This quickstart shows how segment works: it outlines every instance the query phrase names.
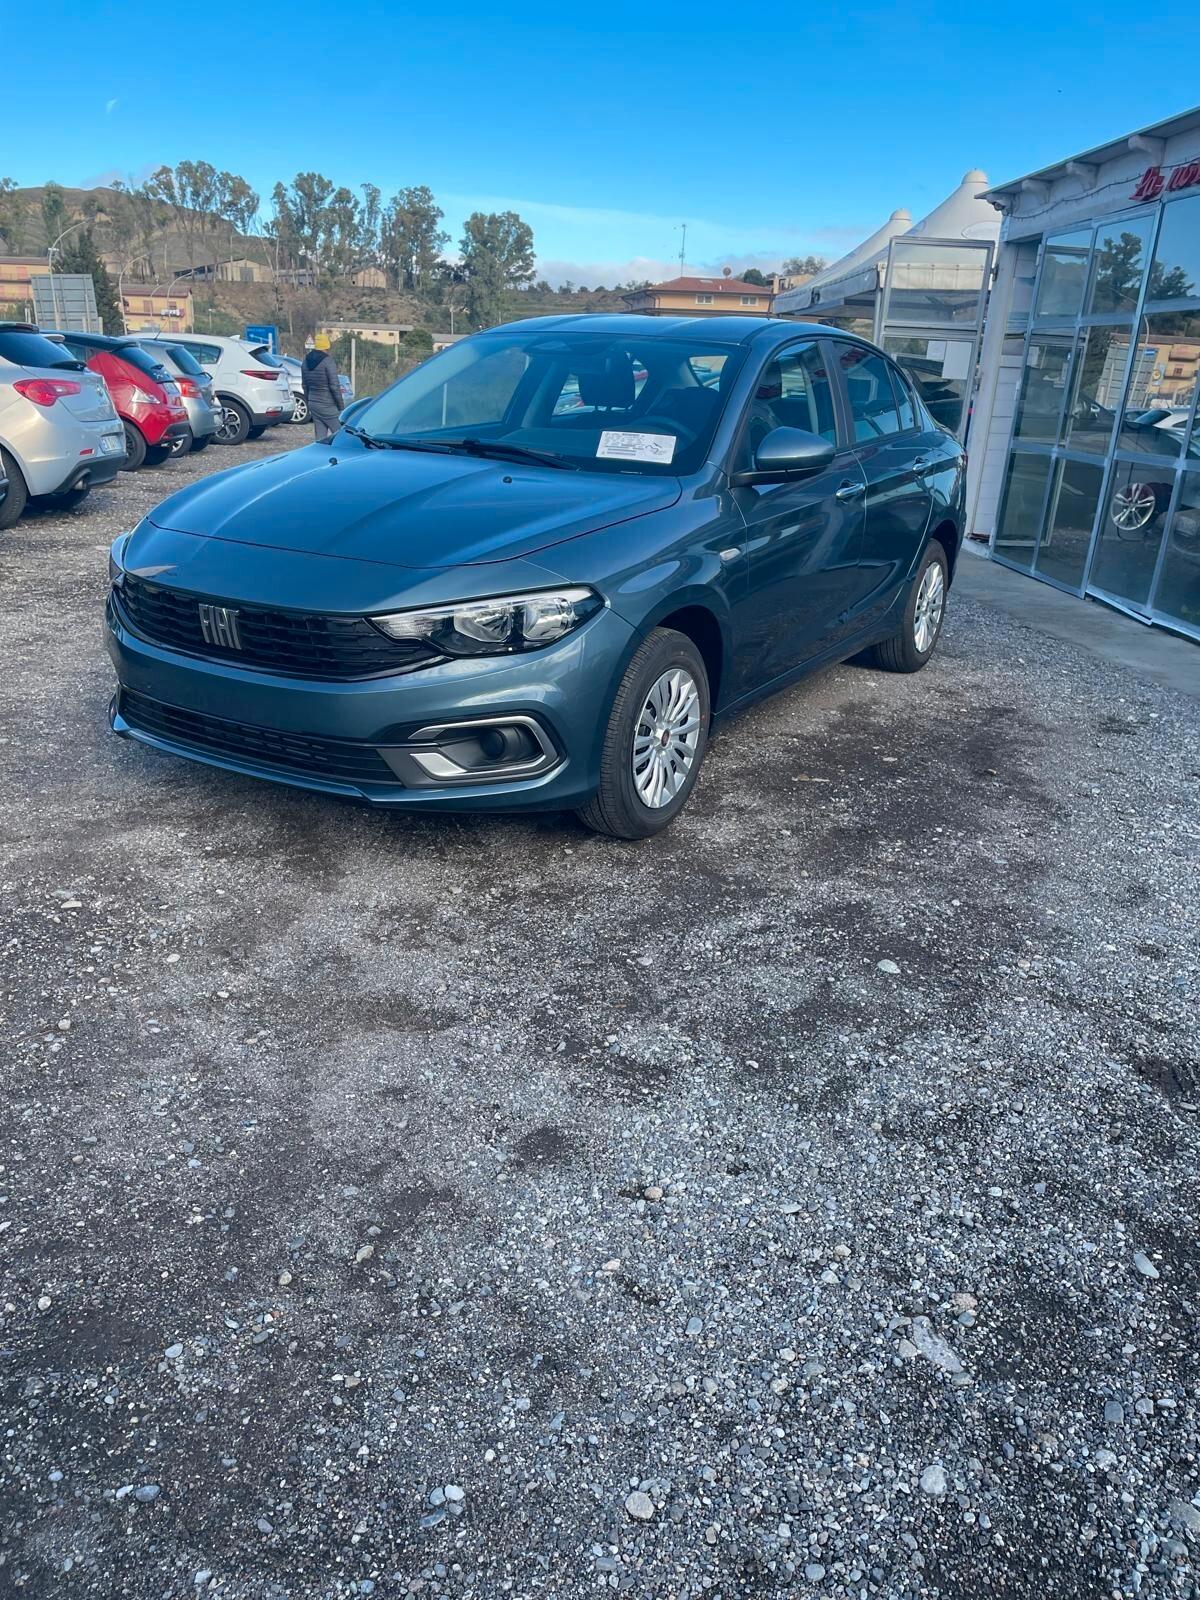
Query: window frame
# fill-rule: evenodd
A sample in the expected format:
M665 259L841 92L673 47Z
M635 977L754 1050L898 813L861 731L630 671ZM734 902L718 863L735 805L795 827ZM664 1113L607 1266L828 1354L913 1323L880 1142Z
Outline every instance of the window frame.
M883 434L874 439L859 440L856 435L854 412L850 401L845 372L839 361L836 365L837 376L835 386L841 395L845 428L851 443L850 448L855 451L870 446L886 445L892 441L904 438L919 431L917 424L921 415L914 402L914 427L907 429L900 428L891 433ZM894 364L884 351L865 341L842 339L832 343L851 345L864 350L868 356L874 356L881 360L891 383L897 421L901 420L893 375ZM914 398L910 389L910 399Z
M725 464L728 474L736 471L749 425L753 399L763 375L773 363L804 349L815 347L824 355L828 372L833 373L832 356L837 345L857 342L846 339L839 339L810 334L769 350L755 372L730 444ZM830 377L830 385L835 425L835 459L853 455L853 444L848 442L847 415L843 393L837 377Z

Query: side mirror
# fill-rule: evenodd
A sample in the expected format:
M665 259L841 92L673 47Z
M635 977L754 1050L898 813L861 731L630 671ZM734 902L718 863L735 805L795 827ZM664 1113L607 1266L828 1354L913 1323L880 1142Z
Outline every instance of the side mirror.
M344 424L350 422L364 409L373 397L369 396L357 400L346 406L339 414L339 423Z
M755 453L754 468L734 473L731 480L734 485L747 485L776 483L812 474L831 464L836 454L836 445L824 437L805 430L789 427L776 427L762 440Z

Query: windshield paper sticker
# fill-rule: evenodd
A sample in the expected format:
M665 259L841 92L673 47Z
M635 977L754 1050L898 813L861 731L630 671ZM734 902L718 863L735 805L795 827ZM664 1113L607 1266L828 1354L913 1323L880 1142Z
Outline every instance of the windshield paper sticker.
M675 436L640 432L604 430L601 434L596 453L598 458L651 462L665 465L671 463L677 441Z

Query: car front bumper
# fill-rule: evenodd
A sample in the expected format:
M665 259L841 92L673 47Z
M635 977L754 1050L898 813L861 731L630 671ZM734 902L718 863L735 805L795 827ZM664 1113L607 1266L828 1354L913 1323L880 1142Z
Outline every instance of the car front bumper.
M119 683L109 716L115 733L214 767L386 806L448 811L560 810L582 805L598 786L600 751L613 695L637 637L630 625L607 608L559 644L520 656L452 661L413 672L369 679L332 682L277 675L171 651L136 634L110 600L106 615L106 640ZM449 768L442 754L468 726L512 724L530 729L537 756L526 769L499 776L477 773L442 781Z

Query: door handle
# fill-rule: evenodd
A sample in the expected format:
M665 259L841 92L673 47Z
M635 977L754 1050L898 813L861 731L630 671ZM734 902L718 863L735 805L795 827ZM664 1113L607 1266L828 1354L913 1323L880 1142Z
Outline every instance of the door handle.
M835 492L835 498L840 501L845 502L853 500L865 494L866 486L864 482L852 482L848 481L841 484Z
M912 462L911 469L916 476L922 477L937 468L937 462L924 458L919 458Z

